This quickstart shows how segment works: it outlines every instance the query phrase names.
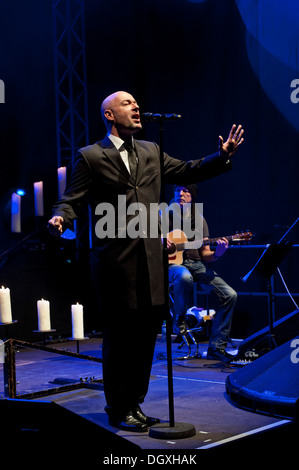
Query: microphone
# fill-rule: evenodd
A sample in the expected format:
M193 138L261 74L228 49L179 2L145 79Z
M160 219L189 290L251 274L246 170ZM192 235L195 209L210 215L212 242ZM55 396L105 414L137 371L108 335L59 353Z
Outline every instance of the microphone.
M176 114L166 114L148 113L142 113L140 118L146 122L149 122L161 120L176 120L181 118L183 116Z

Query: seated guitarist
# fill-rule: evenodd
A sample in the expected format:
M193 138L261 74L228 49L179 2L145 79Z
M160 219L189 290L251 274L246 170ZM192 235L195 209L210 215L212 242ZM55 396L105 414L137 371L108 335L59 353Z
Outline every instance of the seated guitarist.
M173 310L174 318L173 331L177 334L182 334L186 331L185 316L187 309L192 306L193 282L199 282L202 288L206 293L211 294L215 297L217 302L216 313L214 317L208 345L207 359L214 359L228 362L233 358L226 350L228 340L231 328L232 318L237 298L237 294L213 269L210 265L224 254L228 247L228 239L222 238L217 241L216 251L212 251L209 245L204 245L198 249L192 249L184 251L182 264L169 264L169 280L173 285L174 303ZM196 207L194 203L197 195L197 185L188 185L186 186L174 186L174 202L178 203L181 208L187 203L191 203L190 218L192 210ZM203 238L209 238L209 233L206 221L203 218ZM167 246L171 246L171 241L167 239ZM191 220L191 228L193 229Z

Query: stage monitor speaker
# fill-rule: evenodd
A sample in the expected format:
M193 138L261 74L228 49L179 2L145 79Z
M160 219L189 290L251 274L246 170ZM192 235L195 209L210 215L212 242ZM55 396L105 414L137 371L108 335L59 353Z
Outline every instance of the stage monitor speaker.
M226 380L227 399L240 408L257 413L293 420L298 420L299 386L299 335L291 340L269 352L256 360L228 376Z
M13 463L18 456L24 465L24 457L29 456L31 460L38 458L45 463L49 460L52 466L63 463L78 463L83 456L85 466L95 463L101 464L101 454L106 455L109 451L117 453L119 451L126 452L130 455L138 450L140 447L93 421L93 413L88 420L88 411L84 417L52 401L17 399L1 399L0 404L0 413L3 433L1 439L3 453L11 447L10 458ZM21 452L20 445L25 447L26 455Z
M240 359L252 361L262 356L270 351L270 341L269 334L270 328L267 326L247 338L239 345L237 358ZM278 320L273 323L273 328L272 333L273 335L272 348L275 341L276 346L280 346L293 337L294 333L299 332L299 310L297 309Z

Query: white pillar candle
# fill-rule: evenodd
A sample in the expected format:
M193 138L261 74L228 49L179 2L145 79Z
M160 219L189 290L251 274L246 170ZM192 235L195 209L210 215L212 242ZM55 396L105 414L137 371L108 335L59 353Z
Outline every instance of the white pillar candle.
M13 193L11 199L11 231L17 233L21 232L21 197L17 193Z
M42 299L37 301L38 322L38 330L41 331L47 331L51 330L50 315L50 305L49 301Z
M10 289L8 288L4 288L3 285L0 291L0 322L3 323L8 323L12 322L11 304L10 293Z
M71 306L72 318L72 338L79 339L80 339L84 338L84 334L83 315L83 307L81 304L77 303L77 304Z
M41 181L39 182L35 182L34 185L34 193L35 211L35 215L38 216L44 216L44 210L43 191L43 182Z
M58 198L60 199L63 194L65 190L66 184L66 167L61 167L57 169L58 177Z

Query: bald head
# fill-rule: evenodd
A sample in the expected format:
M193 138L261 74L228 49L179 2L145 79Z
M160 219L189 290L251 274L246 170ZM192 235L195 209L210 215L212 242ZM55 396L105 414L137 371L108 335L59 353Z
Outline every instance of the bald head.
M124 91L117 91L104 99L101 106L101 112L102 118L106 126L108 132L109 132L120 137L131 135L142 128L140 120L139 107L136 101L132 95Z
M122 91L118 91L112 94L111 94L105 98L101 105L101 112L102 118L104 121L104 122L106 121L105 114L105 110L113 108L113 104L122 94L127 93Z

